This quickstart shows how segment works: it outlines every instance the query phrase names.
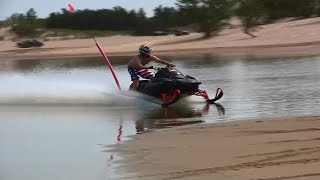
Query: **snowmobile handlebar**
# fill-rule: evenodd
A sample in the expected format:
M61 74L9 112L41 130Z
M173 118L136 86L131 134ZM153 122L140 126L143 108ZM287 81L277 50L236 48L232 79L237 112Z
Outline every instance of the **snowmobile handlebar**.
M161 67L151 66L146 69L153 69L157 71L161 70L162 69L172 67L176 67L174 66L165 66Z

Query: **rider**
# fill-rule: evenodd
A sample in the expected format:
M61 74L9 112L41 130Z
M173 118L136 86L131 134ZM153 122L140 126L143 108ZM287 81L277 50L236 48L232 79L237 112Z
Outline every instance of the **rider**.
M139 49L139 54L133 57L128 63L128 71L131 77L132 84L130 86L130 90L135 90L138 88L139 84L139 76L146 79L150 79L154 77L155 76L152 72L147 69L152 68L154 68L152 66L148 68L149 67L145 67L145 65L152 61L169 66L176 66L164 60L162 60L157 57L153 55L151 55L152 48L146 45L141 45Z

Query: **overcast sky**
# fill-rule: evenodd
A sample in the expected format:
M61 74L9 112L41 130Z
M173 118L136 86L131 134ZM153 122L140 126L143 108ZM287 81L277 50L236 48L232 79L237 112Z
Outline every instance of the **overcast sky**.
M143 8L146 12L148 16L153 15L153 9L159 5L168 6L175 6L176 0L0 0L0 20L4 20L10 16L14 13L24 13L31 8L33 8L36 10L38 17L46 17L52 12L57 12L64 8L68 9L68 5L69 3L74 6L75 10L80 9L109 9L116 6L120 6L128 10L135 9Z

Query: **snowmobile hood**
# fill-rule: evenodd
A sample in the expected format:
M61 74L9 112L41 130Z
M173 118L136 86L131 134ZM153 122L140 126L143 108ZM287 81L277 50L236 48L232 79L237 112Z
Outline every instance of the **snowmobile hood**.
M171 67L166 67L168 68L164 68L160 69L156 74L156 77L159 78L167 78L182 79L185 77L184 74L175 68Z

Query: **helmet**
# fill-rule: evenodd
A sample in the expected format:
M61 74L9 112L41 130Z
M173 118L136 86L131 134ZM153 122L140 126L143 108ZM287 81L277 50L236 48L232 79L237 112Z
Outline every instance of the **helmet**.
M146 57L150 56L152 49L152 48L146 45L141 45L139 48L139 53L143 56L148 56Z

